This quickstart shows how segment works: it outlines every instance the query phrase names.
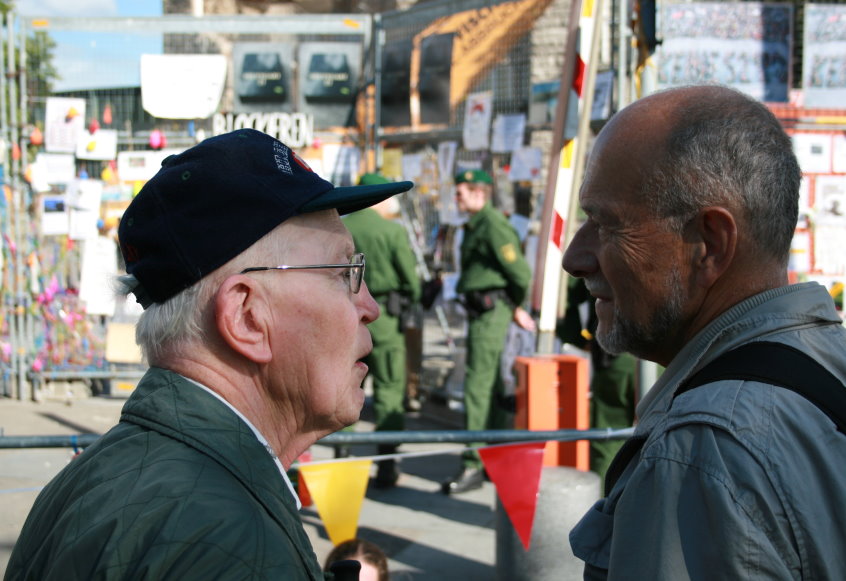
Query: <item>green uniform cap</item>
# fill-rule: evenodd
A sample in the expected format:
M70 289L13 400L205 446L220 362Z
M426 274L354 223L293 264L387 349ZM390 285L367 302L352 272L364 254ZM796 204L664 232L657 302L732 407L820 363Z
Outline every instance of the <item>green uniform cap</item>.
M390 183L392 182L380 174L376 173L365 173L360 177L358 185L374 185Z
M479 183L492 184L493 181L490 175L486 171L475 169L473 170L467 170L456 174L454 180L456 185L462 183Z

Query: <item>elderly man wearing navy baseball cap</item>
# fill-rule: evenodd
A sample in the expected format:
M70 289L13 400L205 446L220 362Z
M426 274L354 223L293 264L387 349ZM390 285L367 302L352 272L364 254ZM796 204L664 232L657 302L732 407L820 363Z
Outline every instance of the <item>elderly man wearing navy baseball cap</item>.
M135 334L150 367L123 408L120 422L62 471L37 498L10 561L7 579L324 579L298 514L299 503L285 470L316 440L356 421L364 402L365 358L372 349L367 326L380 312L362 279L366 258L357 252L339 215L367 207L413 186L408 182L341 188L318 177L289 147L258 131L246 129L211 138L168 160L131 203L120 222L119 237L128 275L123 280L144 309Z

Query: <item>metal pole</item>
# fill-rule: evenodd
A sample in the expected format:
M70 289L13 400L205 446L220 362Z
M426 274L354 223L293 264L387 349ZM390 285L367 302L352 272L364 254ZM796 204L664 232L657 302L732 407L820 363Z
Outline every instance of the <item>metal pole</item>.
M382 78L382 58L385 39L385 32L382 25L381 14L374 14L373 21L372 41L374 45L373 57L374 61L373 65L374 75L374 95L372 137L372 147L375 170L380 170L382 165L382 151L380 145L381 119L381 100Z
M594 27L589 54L588 71L585 76L583 101L585 106L580 118L575 156L573 175L574 192L578 192L584 171L584 161L586 156L588 135L590 131L591 106L593 102L600 44L602 17L604 5L603 0L597 0L596 15L593 23ZM575 232L575 219L577 215L578 203L578 196L574 195L570 197L570 206L566 222L566 232L564 240L564 248L568 245ZM566 296L566 292L561 292L562 295Z
M25 214L27 210L20 189L20 179L21 171L20 161L13 158L10 164L9 182L16 204L15 218L16 222L16 254L15 269L16 270L14 316L17 340L17 355L16 359L20 400L29 396L27 385L26 372L25 316L24 297L25 288L24 281L24 262L26 253L23 246L25 239ZM9 101L8 103L10 132L10 140L13 147L17 144L20 149L21 144L18 122L18 107L20 106L16 84L19 78L15 65L15 51L14 18L10 18L7 24L7 66L10 79L8 86Z
M559 268L554 272L546 272L547 255L552 228L551 218L554 213L556 192L558 181L558 172L561 160L561 155L565 142L564 133L578 46L578 33L582 0L571 0L566 47L564 52L565 56L556 106L553 129L553 141L551 147L542 214L543 218L541 223L531 303L534 310L540 311L543 297L544 278L548 276L562 277ZM554 337L554 329L538 328L537 351L540 355L553 353ZM566 292L566 285L562 285L562 289Z
M10 247L8 255L9 259L5 267L5 290L3 298L3 306L6 310L8 319L9 339L11 348L10 353L9 384L12 398L20 398L20 391L15 373L17 366L17 352L14 311L14 263L16 259L16 253ZM9 136L7 97L7 82L5 61L0 57L0 135L2 135L2 157L5 175L3 180L8 182L9 177L11 157L10 152L11 142ZM9 228L9 239L14 241L14 217L16 210L15 200L13 197L8 207L5 225ZM12 17L10 12L3 16L2 27L6 27L8 22ZM2 39L2 32L0 32L0 39Z
M2 132L2 138L4 141L3 147L7 148L11 146L9 139L9 130L7 114L8 113L7 104L7 83L5 62L0 57L0 132ZM8 163L11 158L7 149L2 156L8 169ZM12 17L12 13L10 12L5 15L2 26L6 27L8 22Z
M27 77L26 73L27 69L26 28L22 20L18 26L20 34L19 39L19 67L18 72L20 97L21 119L21 126L26 126L28 119L28 96ZM21 167L25 169L28 164L28 151L25 145L28 140L28 136L21 135Z
M617 111L629 104L631 91L629 59L630 61L630 37L628 19L629 18L628 9L629 4L627 0L616 0L618 9L618 20L617 24L618 34L618 45L617 49L618 53L617 68L617 105L615 111Z
M28 122L29 110L28 112L29 97L27 79L27 57L26 42L27 28L25 22L21 19L18 27L20 32L19 43L19 77L21 116L21 125L24 126ZM31 311L32 296L28 293L23 293L23 344L29 349L34 349L35 342L34 337L34 317ZM21 136L20 142L22 174L29 162L29 154L27 146L28 136ZM30 188L18 179L17 183L21 185L21 198L23 202L23 208L27 209L31 207L32 196ZM22 214L25 227L23 232L28 233L30 229L30 214L26 211ZM25 354L23 361L27 361ZM35 396L34 389L32 395Z
M547 441L571 442L581 440L609 440L626 439L632 435L634 428L615 429L594 429L582 430L570 429L543 431L511 430L417 430L358 432L336 432L321 439L316 443L330 445L346 444L350 445L365 444L405 444L454 443L458 444L484 442L488 444ZM53 448L86 447L97 441L101 436L97 434L71 435L0 436L0 449L23 448Z
M10 323L12 358L12 374L17 377L17 395L19 399L25 399L27 395L23 356L24 348L24 321L21 315L21 299L23 292L23 262L25 253L22 245L23 239L23 213L25 209L18 186L19 160L14 160L14 155L10 155L7 164L7 182L11 190L13 202L11 210L13 214L13 224L15 249L13 295ZM18 144L18 133L17 120L18 104L15 83L16 78L14 32L14 16L9 12L6 22L6 73L8 101L5 109L8 113L8 130L10 153Z

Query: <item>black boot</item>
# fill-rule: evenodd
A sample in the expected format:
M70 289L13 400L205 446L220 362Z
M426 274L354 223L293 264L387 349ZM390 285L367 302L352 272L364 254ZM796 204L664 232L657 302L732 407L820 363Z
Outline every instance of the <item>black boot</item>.
M468 467L464 467L461 472L453 478L442 483L441 491L445 494L457 494L480 488L485 480L485 472L483 468Z
M377 473L373 483L376 488L386 489L394 487L399 479L400 472L397 461L393 459L382 460L377 462ZM379 446L378 451L378 455L392 454L396 452L396 446L390 445L388 446Z
M350 449L349 445L342 444L334 446L334 458L337 459L342 458L346 458L350 457Z

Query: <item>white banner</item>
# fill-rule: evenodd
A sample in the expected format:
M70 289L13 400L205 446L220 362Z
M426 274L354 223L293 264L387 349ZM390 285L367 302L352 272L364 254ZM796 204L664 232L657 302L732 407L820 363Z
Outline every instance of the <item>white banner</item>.
M142 105L145 111L156 117L170 119L206 119L217 111L226 79L226 57L222 55L158 55L146 54L141 56L141 77Z

